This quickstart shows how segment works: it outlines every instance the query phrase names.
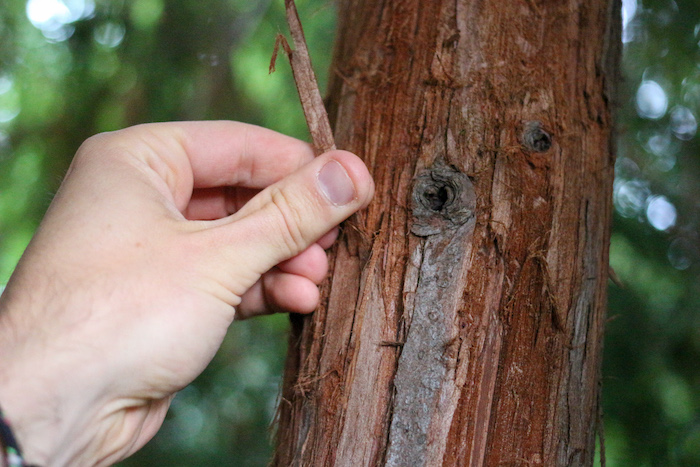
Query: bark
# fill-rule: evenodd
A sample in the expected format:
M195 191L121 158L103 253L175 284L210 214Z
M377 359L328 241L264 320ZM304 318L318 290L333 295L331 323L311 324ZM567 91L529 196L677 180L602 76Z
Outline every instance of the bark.
M600 394L600 370L605 313L614 152L612 147L611 94L619 52L619 2L615 0L523 0L512 2L468 0L343 0L340 6L340 24L329 106L338 145L361 155L377 181L376 197L369 209L350 220L331 257L332 277L324 287L322 305L312 317L294 317L280 410L275 465L328 466L405 465L592 465Z

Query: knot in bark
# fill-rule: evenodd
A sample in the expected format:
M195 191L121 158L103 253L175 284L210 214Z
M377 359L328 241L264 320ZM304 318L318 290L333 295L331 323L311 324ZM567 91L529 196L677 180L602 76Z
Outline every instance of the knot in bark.
M548 151L552 146L552 138L550 134L543 129L541 121L529 121L525 123L521 138L523 146L529 151L542 153Z
M427 236L454 229L464 224L473 216L475 204L475 197L473 185L467 176L454 168L439 162L432 167L419 174L415 180L412 196L412 211L414 219L411 232L419 236Z

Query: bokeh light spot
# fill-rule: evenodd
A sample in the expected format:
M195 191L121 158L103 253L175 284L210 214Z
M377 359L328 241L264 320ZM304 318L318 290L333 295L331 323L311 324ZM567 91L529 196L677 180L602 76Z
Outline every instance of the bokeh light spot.
M649 119L661 119L666 113L668 105L668 98L664 90L657 82L650 80L646 80L641 82L636 95L636 100L637 112L641 117Z
M7 123L13 120L21 112L21 107L20 96L14 86L14 81L10 75L0 75L0 124Z
M664 196L651 196L647 205L646 215L649 222L656 230L664 231L674 226L677 219L677 214L675 206Z
M650 190L647 182L637 179L632 180L616 180L614 183L614 201L617 211L624 217L632 218L638 216L643 210L646 205L647 198L650 196Z
M637 9L637 0L623 0L621 12L622 16L622 39L623 43L631 42L634 38L634 34L628 26L630 22L634 17L636 13Z
M656 133L651 135L643 143L644 149L656 157L650 168L660 172L667 172L674 168L677 162L676 154L679 149L679 143L676 139L672 137L671 132L665 131L662 133Z
M34 26L40 30L47 39L58 42L65 40L73 34L74 28L71 23L91 16L94 12L95 6L93 0L28 0L25 9L27 17Z
M683 106L677 106L672 109L670 117L670 127L676 137L682 140L689 140L693 138L697 131L697 121L695 116L691 110Z
M671 265L678 270L686 270L700 258L700 252L695 243L686 238L680 237L675 239L671 242L667 251L667 257Z
M149 29L156 25L162 16L164 9L164 4L162 0L136 0L131 4L130 13L134 25L141 29Z
M109 48L114 48L121 44L125 36L125 27L120 23L109 21L96 27L94 31L94 39L99 44Z

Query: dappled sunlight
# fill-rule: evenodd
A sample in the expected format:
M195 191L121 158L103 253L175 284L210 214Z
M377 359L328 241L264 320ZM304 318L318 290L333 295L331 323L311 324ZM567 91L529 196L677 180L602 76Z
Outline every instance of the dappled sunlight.
M31 23L42 32L47 39L54 41L63 41L71 37L75 29L72 24L76 21L90 17L94 13L95 5L92 0L28 0L26 6L26 14Z

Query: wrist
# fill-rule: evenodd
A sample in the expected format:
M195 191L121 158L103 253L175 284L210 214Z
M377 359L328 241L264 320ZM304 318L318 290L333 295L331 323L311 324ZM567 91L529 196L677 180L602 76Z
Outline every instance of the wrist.
M41 326L29 325L31 310L10 304L12 297L3 296L0 301L0 401L5 416L11 425L17 442L22 449L24 461L31 465L53 466L70 465L92 465L80 460L90 450L89 441L84 439L84 433L89 433L89 420L94 420L95 397L81 388L81 376L70 372L77 366L56 345L52 345L45 337ZM22 317L17 312L18 308L22 310Z

